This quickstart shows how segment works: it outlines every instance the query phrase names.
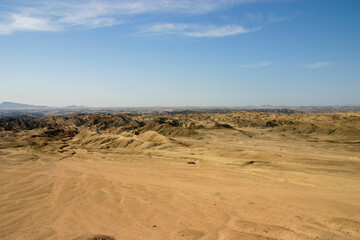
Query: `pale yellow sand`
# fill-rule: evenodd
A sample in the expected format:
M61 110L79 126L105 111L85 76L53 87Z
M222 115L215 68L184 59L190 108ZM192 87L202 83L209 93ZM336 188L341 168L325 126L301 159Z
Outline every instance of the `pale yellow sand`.
M79 139L71 140L70 146L62 147L65 151L35 150L27 146L19 147L9 139L18 139L18 143L31 132L20 132L11 137L2 132L3 146L0 153L0 239L91 239L92 234L107 235L119 240L152 239L217 239L221 240L244 239L360 239L360 156L357 144L333 143L322 141L314 142L292 135L286 135L261 129L246 128L240 130L198 130L199 136L164 138L152 132L138 136L122 133L118 138L135 138L139 141L161 142L163 145L144 147L144 143L132 147L98 148L94 145L76 145ZM93 137L85 134L82 138L95 145ZM57 142L50 146L61 146Z

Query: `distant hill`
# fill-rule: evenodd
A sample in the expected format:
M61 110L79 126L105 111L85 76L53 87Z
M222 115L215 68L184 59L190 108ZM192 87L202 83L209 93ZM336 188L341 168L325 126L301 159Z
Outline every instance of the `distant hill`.
M75 105L71 105L69 106L64 107L67 108L86 108L88 107L84 106L79 105L81 106Z
M49 108L46 106L40 106L24 104L11 102L2 102L0 105L0 109L16 109L33 108Z

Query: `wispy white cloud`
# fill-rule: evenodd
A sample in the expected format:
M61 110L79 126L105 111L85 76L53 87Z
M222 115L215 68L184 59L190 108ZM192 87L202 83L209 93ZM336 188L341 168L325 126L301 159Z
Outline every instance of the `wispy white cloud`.
M313 69L322 68L328 66L332 63L329 62L317 62L309 64L308 64L303 67L309 69Z
M174 12L181 13L200 14L209 12L223 8L227 8L237 6L242 4L258 2L267 2L270 0L85 0L81 1L63 0L59 0L57 1L50 1L46 3L48 8L56 9L60 12L80 12L83 17L88 18L107 14L126 15L130 15L154 12Z
M139 32L146 34L179 34L186 31L193 30L199 28L199 26L195 24L188 24L170 23L157 23L159 24L155 24L143 27L141 31Z
M258 21L263 19L263 14L259 12L255 13L247 13L246 15L250 20L254 21Z
M218 26L199 24L189 24L167 23L162 23L160 24L156 24L146 27L142 29L141 33L150 34L156 34L160 35L169 34L179 34L191 37L223 37L233 35L255 31L260 28L254 29L247 29L241 26L237 25L228 25Z
M221 9L231 8L242 4L258 2L265 2L270 0L84 0L80 1L64 0L45 1L34 0L27 2L26 7L15 3L11 12L2 12L3 17L0 21L0 34L8 34L13 32L22 30L45 31L52 31L61 29L78 28L93 28L111 26L127 22L132 20L137 16L141 14L150 14L169 13L178 14L197 15L207 13ZM188 36L199 37L212 37L227 36L250 31L238 25L227 25L222 27L214 27L208 26L204 29L195 30L186 32ZM176 27L181 27L181 24L177 24ZM187 30L192 28L186 26Z
M276 15L272 13L271 12L268 16L268 22L270 23L277 22L281 22L289 19L289 17L279 16Z
M25 31L55 31L59 29L54 25L47 19L39 17L29 16L27 14L23 13L24 14L12 14L8 17L8 21L5 23L0 23L0 34L11 34L12 32L20 30Z
M234 35L238 34L251 32L259 29L261 28L253 29L247 29L241 26L235 25L224 25L226 26L214 27L212 26L202 29L195 31L184 33L188 36L197 37L222 37Z
M272 62L268 61L264 61L266 62L253 63L245 64L239 66L243 68L250 68L248 69L257 68L268 66L272 64Z
M301 12L297 12L297 13L290 15L285 15L287 16L282 15L282 16L274 14L275 13L269 13L267 17L268 20L266 21L269 23L273 23L287 21L295 18L299 16L300 14L301 16Z

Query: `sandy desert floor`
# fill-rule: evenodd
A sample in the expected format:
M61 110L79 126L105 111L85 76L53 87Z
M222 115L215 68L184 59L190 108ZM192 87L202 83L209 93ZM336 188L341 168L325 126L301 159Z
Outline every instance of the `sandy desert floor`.
M360 239L360 137L360 114L284 115L253 113L237 113L235 114L213 114L197 116L168 116L160 121L152 121L159 116L128 116L125 122L117 126L109 124L110 115L95 120L86 116L81 116L69 123L71 118L40 120L49 124L44 127L23 128L19 124L9 129L0 131L0 239L115 239L119 240L152 239L223 240L256 239ZM229 120L244 115L245 120L236 122ZM56 129L48 123L58 122ZM251 115L251 122L243 122ZM185 124L191 120L194 124Z

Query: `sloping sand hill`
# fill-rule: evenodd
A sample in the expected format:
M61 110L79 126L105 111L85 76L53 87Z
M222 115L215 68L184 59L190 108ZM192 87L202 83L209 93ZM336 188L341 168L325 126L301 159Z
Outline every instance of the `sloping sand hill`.
M206 113L200 114L145 115L135 114L74 114L68 117L22 118L18 119L12 118L0 119L0 239L105 239L109 240L162 239L213 240L264 239L360 239L360 113L295 114L238 112L219 114Z

